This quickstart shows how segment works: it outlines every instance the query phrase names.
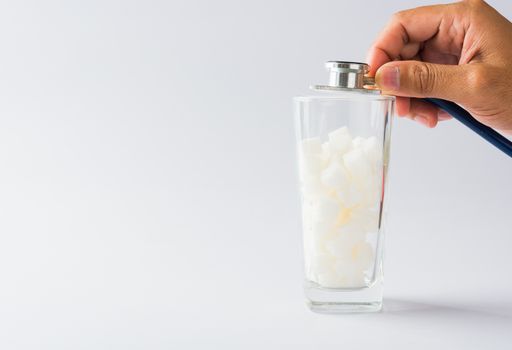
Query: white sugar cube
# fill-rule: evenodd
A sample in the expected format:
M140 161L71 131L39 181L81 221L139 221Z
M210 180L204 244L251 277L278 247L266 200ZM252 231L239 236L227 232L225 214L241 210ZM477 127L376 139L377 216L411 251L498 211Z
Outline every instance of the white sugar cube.
M333 269L334 264L335 262L333 258L327 254L323 253L316 253L318 254L313 254L311 257L311 269L314 275L317 275L328 272Z
M378 230L378 227L380 211L378 209L372 210L365 207L360 207L362 208L357 208L351 211L350 224L359 229L361 229L365 232L373 232Z
M338 275L343 276L348 276L352 275L358 271L359 270L361 270L351 261L350 257L345 257L341 258L338 258L334 264L334 270Z
M326 186L336 190L340 190L346 186L349 180L349 175L346 169L344 169L343 165L336 161L332 161L326 169L322 172L320 176L322 184Z
M337 197L340 201L344 207L350 208L355 206L361 203L364 199L363 193L353 184L349 184L337 191Z
M335 271L330 270L330 271L318 274L318 278L317 283L321 285L322 287L331 288L343 288L343 283L339 276L337 275Z
M324 195L325 193L325 189L319 180L311 179L307 179L309 180L305 180L302 184L302 193L303 197L309 200L313 200L318 198Z
M350 151L343 156L343 161L345 166L351 174L353 179L359 181L366 179L371 176L371 170L369 164L369 162L364 153L361 149L357 148Z
M342 127L329 133L328 137L331 148L334 151L342 154L346 152L351 148L352 142L352 137L347 127Z
M369 243L365 242L359 242L353 247L352 252L352 262L359 268L364 270L369 268L374 265L374 254L373 247Z
M355 148L361 148L363 145L365 141L366 140L362 137L358 136L352 140L352 147Z
M364 270L346 260L337 260L334 270L338 278L338 288L351 288L364 287L366 284L365 279L365 275Z
M359 288L367 286L367 283L365 279L365 275L363 271L357 271L357 272L351 275L348 283L349 287L347 288Z
M382 178L381 174L376 174L370 177L365 185L365 194L366 204L369 206L374 206L380 203L382 192Z
M359 243L364 241L365 237L363 231L352 231L347 229L347 227L343 227L338 230L338 235L326 240L324 244L325 250L334 257L338 259L350 259L351 253L354 246Z
M304 199L302 202L302 211L303 225L304 229L306 229L311 230L313 225L313 208L312 201L310 200Z
M335 224L331 221L325 220L320 221L316 220L313 220L312 225L312 233L317 237L322 238L329 234L334 225Z
M339 228L339 230L347 243L345 244L354 244L365 239L365 235L367 231L364 225L364 222L359 221L354 217L352 213L350 218L349 222Z
M376 164L381 157L381 145L379 145L377 138L374 136L372 136L363 141L362 148L366 156L370 161L372 164Z
M357 287L362 287L366 284L365 279L365 272L369 270L364 268L357 262L352 261L343 259L336 260L334 267L334 271L342 278L344 287L350 288Z
M346 242L340 237L336 237L325 241L325 248L328 253L332 256L338 258L347 257L348 255L349 249L347 246Z
M341 209L339 203L331 198L326 196L321 196L316 200L313 208L314 216L314 220L319 221L325 221L334 223L338 216Z
M324 162L327 163L330 161L333 154L333 153L331 150L331 148L329 142L324 142L321 146L322 150L321 155Z
M361 288L367 286L367 284L365 280L365 275L364 271L360 270L355 270L350 274L348 274L344 280L345 289L346 288Z
M301 182L320 180L320 176L323 170L323 168L320 162L315 162L310 159L303 159L300 161L299 176Z

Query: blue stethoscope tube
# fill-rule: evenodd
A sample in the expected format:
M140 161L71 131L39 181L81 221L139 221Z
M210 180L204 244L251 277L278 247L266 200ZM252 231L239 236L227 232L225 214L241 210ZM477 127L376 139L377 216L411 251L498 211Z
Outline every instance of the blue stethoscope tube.
M432 98L425 98L425 100L431 103L450 114L453 117L478 134L483 138L512 158L512 142L502 135L497 132L493 129L481 123L472 117L469 112L468 112L456 104L452 102L440 99Z

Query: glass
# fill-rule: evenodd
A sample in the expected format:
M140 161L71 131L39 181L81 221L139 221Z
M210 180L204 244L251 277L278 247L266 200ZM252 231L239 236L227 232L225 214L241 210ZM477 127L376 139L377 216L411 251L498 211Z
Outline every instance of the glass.
M385 205L390 142L390 131L395 99L391 96L381 95L374 91L333 91L319 93L313 96L295 98L295 120L298 143L298 158L303 228L305 279L305 294L311 310L322 312L342 312L379 311L382 306L383 276L383 253Z

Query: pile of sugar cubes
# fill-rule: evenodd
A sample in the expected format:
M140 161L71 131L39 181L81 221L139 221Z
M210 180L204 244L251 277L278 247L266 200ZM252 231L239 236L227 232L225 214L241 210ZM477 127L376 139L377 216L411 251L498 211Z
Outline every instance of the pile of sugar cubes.
M305 260L307 279L327 288L357 288L367 286L374 269L376 240L372 241L371 237L377 237L379 222L380 205L382 193L382 146L375 137L352 137L347 127L342 127L328 134L328 140L323 144L319 137L301 140L299 158L302 199Z

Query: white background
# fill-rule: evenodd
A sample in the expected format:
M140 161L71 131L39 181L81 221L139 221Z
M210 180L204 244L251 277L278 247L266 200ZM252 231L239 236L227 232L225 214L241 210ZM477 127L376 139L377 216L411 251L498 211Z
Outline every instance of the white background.
M314 314L305 307L302 294L301 238L296 183L292 96L306 92L307 85L326 81L323 62L330 59L364 60L367 48L393 12L430 1L204 1L2 1L0 7L0 349L234 349L407 348L507 348L512 340L512 211L512 161L455 121L446 122L432 131L404 119L395 120L392 147L391 192L385 262L385 312L378 314L329 316ZM512 2L495 0L492 4L512 19Z

